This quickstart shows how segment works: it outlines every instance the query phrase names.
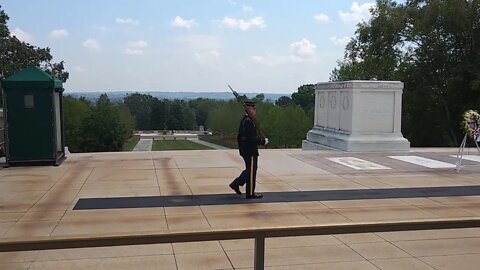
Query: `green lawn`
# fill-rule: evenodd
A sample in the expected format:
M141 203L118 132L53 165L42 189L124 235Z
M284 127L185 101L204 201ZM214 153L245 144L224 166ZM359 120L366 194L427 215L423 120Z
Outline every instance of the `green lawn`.
M212 149L212 148L192 142L188 140L155 140L152 147L152 151L174 150L205 150Z
M140 139L140 138L141 137L136 135L131 138L130 138L128 142L125 143L123 147L123 151L132 151Z

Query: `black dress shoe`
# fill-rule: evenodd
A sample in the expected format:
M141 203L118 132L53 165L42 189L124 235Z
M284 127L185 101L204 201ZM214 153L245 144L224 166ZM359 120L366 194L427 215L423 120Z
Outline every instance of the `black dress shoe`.
M263 197L264 196L260 193L255 193L252 195L246 195L246 199L259 199Z
M239 188L239 186L235 185L232 183L228 185L230 186L229 187L236 192L237 195L241 195L242 194Z

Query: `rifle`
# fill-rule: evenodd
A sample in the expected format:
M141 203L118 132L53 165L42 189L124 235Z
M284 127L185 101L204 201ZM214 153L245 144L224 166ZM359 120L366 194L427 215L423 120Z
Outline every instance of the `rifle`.
M229 84L228 86L233 93L237 101L241 103L250 118L251 118L257 132L259 136L262 141L265 141L265 136L261 129L259 124L255 117L250 114L249 110L247 110L246 105L240 98L239 94L234 90L232 88Z

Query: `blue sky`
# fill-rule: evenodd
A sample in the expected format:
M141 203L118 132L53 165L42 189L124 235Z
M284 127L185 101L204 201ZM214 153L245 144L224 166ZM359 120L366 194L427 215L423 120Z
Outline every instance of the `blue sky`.
M270 0L252 1L230 0L178 0L174 1L142 0L131 1L123 0L1 0L0 4L10 18L8 25L12 35L37 46L50 48L55 62L64 60L71 77L64 86L67 92L80 91L204 91L213 92L228 91L227 83L239 92L294 93L300 85L328 81L329 76L337 61L343 57L345 45L354 33L356 23L369 18L368 9L375 1L323 0Z

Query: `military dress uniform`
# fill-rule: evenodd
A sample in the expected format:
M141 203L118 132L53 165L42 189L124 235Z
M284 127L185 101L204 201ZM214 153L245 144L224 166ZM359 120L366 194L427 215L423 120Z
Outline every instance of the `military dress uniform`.
M259 152L258 151L258 145L265 145L265 140L260 138L252 120L247 114L241 120L237 137L238 145L240 154L244 160L245 164L245 170L229 185L238 195L242 195L238 187L246 184L246 198L249 199L261 198L263 194L255 193L256 177Z

